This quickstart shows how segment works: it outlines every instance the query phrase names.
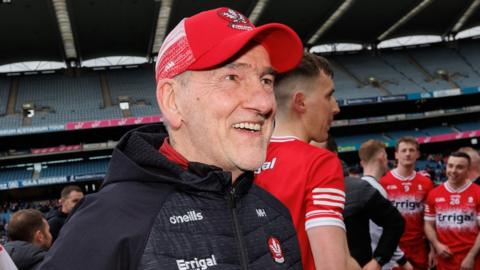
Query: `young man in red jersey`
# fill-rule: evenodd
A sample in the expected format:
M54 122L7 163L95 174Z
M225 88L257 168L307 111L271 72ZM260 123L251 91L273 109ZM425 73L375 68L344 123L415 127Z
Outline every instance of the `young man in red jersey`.
M342 216L345 200L343 176L341 163L335 154L327 150L318 148L309 144L311 140L319 142L327 140L329 128L333 120L334 115L339 112L339 107L333 95L334 91L334 84L332 78L333 73L326 59L312 54L306 53L303 58L301 63L296 69L278 77L275 86L277 105L276 128L267 150L267 161L257 172L256 183L271 193L286 205L289 209L297 231L302 257L303 269L307 270L322 269L347 269L348 250L345 233L345 228Z
M402 236L399 245L409 262L413 265L414 269L427 270L432 263L429 258L433 258L433 253L429 254L429 251L423 228L424 203L427 197L428 193L433 187L432 181L428 178L416 172L415 167L416 161L420 156L419 145L415 138L411 137L402 137L397 141L395 149L395 157L397 161L397 167L389 172L381 178L380 183L387 192L387 197L403 216L406 222L404 234Z
M480 236L479 232L480 220L480 187L469 180L468 175L469 167L471 166L470 157L465 152L454 152L449 157L447 162L446 173L448 181L432 190L428 196L425 212L425 232L436 251L437 257L437 270L480 269L480 258L477 256L480 249Z

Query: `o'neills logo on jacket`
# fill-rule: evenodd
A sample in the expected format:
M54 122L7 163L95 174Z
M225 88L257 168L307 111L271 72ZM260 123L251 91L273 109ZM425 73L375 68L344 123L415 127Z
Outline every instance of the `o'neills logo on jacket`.
M176 260L177 265L179 270L204 270L208 269L209 266L216 266L217 262L215 257L212 253L211 257L201 259L195 258L192 260L186 260L182 259L180 260Z
M197 212L194 210L187 212L185 215L173 216L170 217L169 220L171 224L185 223L194 221L198 221L203 220L203 216L201 212Z
M280 243L278 239L274 237L270 237L268 240L268 246L273 259L274 259L275 262L280 263L284 263L285 260L282 249L280 245Z

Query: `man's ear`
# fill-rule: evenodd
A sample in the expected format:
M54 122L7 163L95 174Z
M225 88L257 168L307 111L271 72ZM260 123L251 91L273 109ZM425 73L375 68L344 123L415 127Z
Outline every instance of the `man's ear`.
M304 114L306 111L307 110L305 101L306 97L304 93L301 91L297 91L293 93L292 100L292 109L297 112Z
M34 234L33 243L37 245L41 246L44 241L45 236L44 235L42 231L40 230L36 230Z
M168 123L170 128L174 129L178 129L181 125L182 119L180 112L177 105L178 93L177 94L178 87L178 83L171 79L163 79L158 82L156 92L157 101L159 105L161 111L164 118Z

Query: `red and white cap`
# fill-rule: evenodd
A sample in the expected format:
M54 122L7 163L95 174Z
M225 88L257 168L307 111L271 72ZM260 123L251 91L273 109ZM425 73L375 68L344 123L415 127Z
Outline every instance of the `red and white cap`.
M219 8L199 13L191 17L183 19L166 37L159 51L156 66L156 80L173 77L188 70L204 70L220 65L232 57L252 40L262 45L268 52L273 69L280 73L293 69L299 64L303 55L303 48L302 43L297 34L290 28L284 24L272 23L256 27L243 14L228 8Z

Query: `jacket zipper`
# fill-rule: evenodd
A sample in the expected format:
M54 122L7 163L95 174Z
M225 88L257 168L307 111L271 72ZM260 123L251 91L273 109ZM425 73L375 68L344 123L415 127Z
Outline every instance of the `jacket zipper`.
M237 240L240 256L241 265L241 269L246 270L248 270L248 261L246 251L244 247L243 239L239 224L238 223L238 219L236 210L236 199L235 188L233 187L230 189L229 204L232 215L235 233Z

